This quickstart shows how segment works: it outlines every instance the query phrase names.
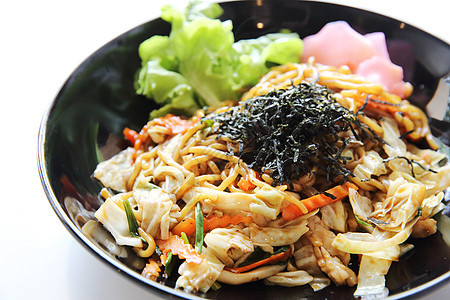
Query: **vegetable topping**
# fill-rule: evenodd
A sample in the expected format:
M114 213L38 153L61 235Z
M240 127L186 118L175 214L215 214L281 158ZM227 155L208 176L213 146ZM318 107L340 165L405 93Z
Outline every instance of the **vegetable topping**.
M169 5L163 6L161 18L171 24L171 31L170 36L164 36L156 35L142 42L139 48L139 55L142 61L142 65L135 82L136 92L154 100L161 108L151 112L151 118L160 117L170 113L191 115L197 110L204 106L218 107L225 100L237 100L242 89L256 84L260 76L268 71L270 66L292 62L298 62L303 48L303 44L297 33L276 33L265 35L256 39L243 40L235 42L232 30L233 26L230 20L223 22L215 18L221 16L223 9L216 3L206 4L199 1L191 1L184 11L180 11Z
M186 259L186 261L198 264L202 262L204 258L203 255L199 254L190 244L186 244L183 239L176 235L170 235L169 239L163 240L156 240L157 245L163 252L166 256L169 251L173 254L177 255L181 258Z
M146 278L171 284L176 277L175 287L187 292L202 293L220 288L219 282L235 285L264 279L264 283L285 286L311 285L315 292L331 284L352 286L358 284L355 297L374 298L387 296L385 278L392 261L399 260L407 239L425 237L436 232L436 222L432 217L445 207L443 190L450 185L450 165L444 154L412 144L424 138L433 149L438 148L431 135L426 114L400 96L412 92L410 85L403 82L401 69L390 62L383 33L362 36L343 22L329 23L318 35L305 39L304 64L295 63L303 50L303 43L295 33L270 34L251 40L234 41L231 22L214 19L223 12L218 4L208 5L192 0L183 13L168 5L162 9L162 19L171 24L170 36L152 36L140 45L139 52L142 64L135 81L136 92L154 100L161 108L153 111L147 124L139 132L126 127L122 132L132 146L97 166L94 175L105 187L100 194L105 201L94 215L111 234L116 243L101 244L117 257L130 259L126 246L148 261L141 273ZM105 233L91 219L82 227L84 233L105 241ZM358 276L350 266L351 254L359 255L360 259ZM332 51L326 46L334 39ZM235 101L244 93L237 107Z
M309 213L313 210L334 202L343 200L349 193L349 188L358 189L358 187L351 183L347 182L342 185L336 186L320 194L315 195L306 199L299 201L307 208ZM285 207L282 212L282 216L284 220L291 220L303 215L303 214L299 207L292 203Z
M239 267L231 268L224 268L233 273L240 273L248 271L264 265L277 263L283 261L287 259L291 256L292 252L291 248L287 246L283 246L277 251L272 254L267 254L269 253L264 252L259 248L250 256L246 262L242 263ZM259 260L253 261L258 255L263 257Z

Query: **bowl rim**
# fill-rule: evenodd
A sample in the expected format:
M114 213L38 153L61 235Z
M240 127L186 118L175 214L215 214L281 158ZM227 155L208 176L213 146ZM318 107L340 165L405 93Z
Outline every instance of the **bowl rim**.
M64 226L79 243L86 249L107 265L122 274L132 282L147 287L151 285L152 289L146 289L152 293L167 297L176 297L182 299L206 299L193 293L189 293L179 289L173 288L146 278L119 261L113 258L102 249L92 242L73 222L63 208L53 190L46 169L46 163L45 146L47 130L47 125L52 109L58 102L60 95L64 92L64 88L79 69L83 66L93 57L119 38L127 35L131 31L136 29L152 21L160 19L160 17L156 17L123 32L95 50L75 67L67 78L66 78L53 99L49 101L41 120L38 132L37 143L37 165L41 183L48 201L61 222ZM396 299L405 298L413 296L422 296L449 283L450 281L450 270L445 273L433 279L415 287L393 295L388 295L387 299ZM448 42L430 33L419 27L389 16L382 13L376 12L346 4L339 4L322 0L292 0L299 2L305 2L320 3L324 5L343 7L366 12L384 17L392 20L401 22L438 40L450 47ZM235 2L253 2L256 0L232 0L223 2L218 2L220 5Z
M73 222L63 208L53 190L48 176L46 171L45 144L46 126L48 122L49 113L55 102L53 102L44 114L39 128L38 139L37 161L40 180L48 201L61 222L64 226L79 243L92 253L105 264L122 274L126 274L128 279L137 284L154 287L156 289L151 289L151 292L156 292L161 295L168 296L168 294L185 299L206 299L192 294L192 296L187 293L182 291L151 280L134 271L118 260L113 258L91 241Z

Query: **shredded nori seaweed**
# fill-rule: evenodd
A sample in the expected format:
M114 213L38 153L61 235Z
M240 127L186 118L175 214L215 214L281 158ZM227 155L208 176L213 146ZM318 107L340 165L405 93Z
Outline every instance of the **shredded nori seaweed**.
M386 163L392 160L397 159L403 159L409 164L412 177L415 178L414 168L413 164L415 164L422 168L423 170L428 171L433 173L437 173L438 172L430 168L425 167L421 164L413 159L410 159L406 157L402 156L396 156L394 157L388 158L384 160L384 163Z
M292 187L292 180L311 172L312 168L316 166L327 174L327 181L331 182L340 176L346 179L353 174L342 166L348 158L341 154L351 139L363 141L368 137L373 141L380 141L379 137L374 134L370 129L361 124L355 114L338 103L333 96L333 92L321 85L310 83L303 83L286 89L275 90L265 95L254 97L225 112L206 116L204 120L213 120L216 124L212 130L220 136L225 136L239 143L239 156L252 168L260 172L269 172L274 181L273 185L287 183ZM345 138L340 132L350 131L354 137ZM355 132L359 128L359 135Z

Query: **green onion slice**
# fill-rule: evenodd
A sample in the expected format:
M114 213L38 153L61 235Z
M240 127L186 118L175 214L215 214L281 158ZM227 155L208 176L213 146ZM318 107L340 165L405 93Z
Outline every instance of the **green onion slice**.
M199 201L196 205L195 210L196 231L195 242L195 248L201 255L203 243L203 233L204 235L203 228L203 214L200 202Z
M189 244L189 241L187 236L185 232L181 232L181 237L185 243L185 244Z
M210 119L206 119L201 121L203 122L201 123L204 123L206 128L211 127L214 125L214 121Z
M171 273L174 267L174 264L173 255L171 251L170 250L167 254L167 258L165 264L165 273L168 275L166 276L170 276Z
M357 222L358 223L363 226L367 226L372 227L374 226L364 221L360 220L356 214L354 214L354 216Z
M122 202L125 209L125 211L127 218L129 230L132 236L135 237L139 237L139 235L138 230L139 226L136 219L131 206L128 200L129 199L126 199Z
M422 211L423 209L422 205L420 205L417 210L417 214L416 214L415 218L418 217L420 217L422 215Z

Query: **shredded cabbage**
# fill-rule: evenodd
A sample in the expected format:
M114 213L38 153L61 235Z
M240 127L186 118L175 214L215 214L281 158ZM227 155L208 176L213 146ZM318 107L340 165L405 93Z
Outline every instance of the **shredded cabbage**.
M299 271L281 272L280 272L275 275L268 277L264 280L264 283L270 285L276 284L277 285L290 287L304 285L313 281L314 278L305 271L301 270L297 270Z
M359 273L358 280L358 284L357 289L354 294L355 297L361 297L361 299L382 299L386 298L389 292L385 285L385 276L387 273L391 264L390 260L381 259L363 255L361 260Z
M233 266L234 262L246 253L250 253L254 251L254 248L251 240L237 228L217 228L206 234L204 240L207 245L209 250L213 252L225 265L229 267Z
M114 237L118 245L137 246L142 246L142 242L140 238L132 236L129 230L127 217L125 211L121 209L118 205L112 198L119 198L122 196L120 194L113 197L108 198L95 213L95 217L109 230Z
M181 276L177 279L176 284L176 288L182 288L187 291L196 292L206 293L211 287L218 278L223 270L224 266L218 258L207 248L205 248L203 253L205 258L201 264L189 263L185 261L181 265L178 270Z
M249 228L251 240L255 243L260 244L268 244L272 246L279 246L291 244L295 243L303 234L309 230L307 226L307 222L308 221L304 220L299 223L295 225L292 225L281 228L261 227L255 224L250 224Z
M335 248L349 253L360 254L367 254L384 251L389 248L394 247L404 242L409 236L412 230L412 226L417 222L417 218L412 221L402 230L391 237L385 239L377 238L373 235L368 233L348 232L343 234L339 233L334 240L332 244Z
M100 181L104 186L109 187L117 191L122 192L126 192L126 183L133 170L133 163L132 156L134 149L130 147L113 156L113 157L108 160L102 162L98 164L94 172L94 177Z

